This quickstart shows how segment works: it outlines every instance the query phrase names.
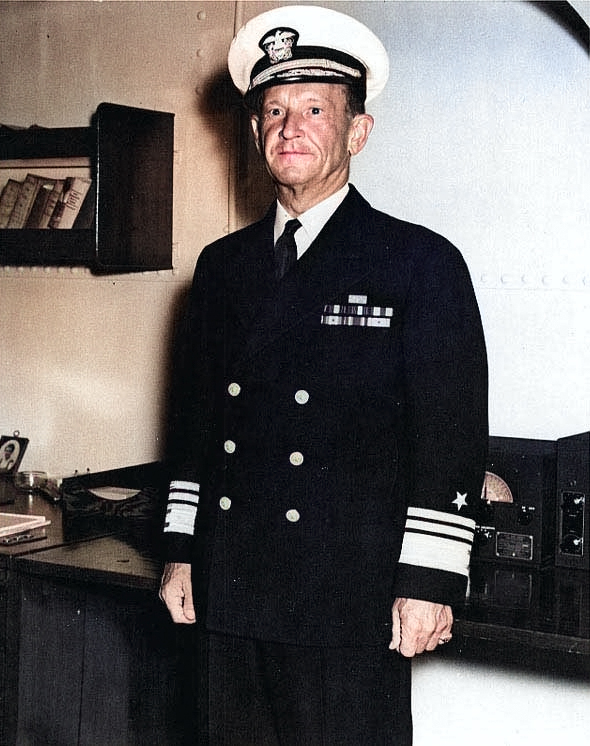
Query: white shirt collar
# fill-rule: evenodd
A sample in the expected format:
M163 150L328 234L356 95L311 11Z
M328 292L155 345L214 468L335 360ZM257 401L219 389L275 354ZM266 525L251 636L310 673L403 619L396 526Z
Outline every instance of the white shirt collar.
M298 259L303 255L320 232L347 195L349 190L348 183L345 186L324 200L297 217L302 227L294 234L298 252ZM283 231L287 221L293 218L277 200L277 205L274 228L274 239L275 243Z

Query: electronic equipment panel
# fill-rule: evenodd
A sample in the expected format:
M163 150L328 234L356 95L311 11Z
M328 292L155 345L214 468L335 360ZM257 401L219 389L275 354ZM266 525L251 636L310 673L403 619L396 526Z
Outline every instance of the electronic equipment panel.
M555 566L590 570L590 432L557 439L557 513L555 559Z
M555 514L556 445L555 441L500 437L491 437L485 482L483 488L473 551L473 559L513 565L540 566L553 563L555 556Z

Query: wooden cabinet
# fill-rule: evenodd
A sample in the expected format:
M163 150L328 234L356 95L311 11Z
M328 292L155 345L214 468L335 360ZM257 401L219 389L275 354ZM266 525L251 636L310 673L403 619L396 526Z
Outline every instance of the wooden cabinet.
M12 627L12 657L18 660L18 677L14 677L6 746L181 746L196 743L193 720L195 716L192 679L195 674L193 626L174 625L157 594L159 567L121 537L113 536L40 552L16 560L13 578L15 623Z
M102 102L98 108L90 127L45 129L36 127L23 130L0 128L0 162L27 163L27 169L35 173L49 160L88 158L90 174L95 181L95 223L93 228L61 230L8 229L0 230L0 264L20 266L60 266L87 265L96 273L115 273L170 269L172 265L172 199L174 114L159 112Z
M32 542L0 546L0 746L14 745L14 730L18 701L16 694L18 687L19 598L13 565L14 560L20 556L66 543L59 505L48 502L38 494L27 494L16 489L12 480L6 480L3 486L6 491L4 495L9 500L1 505L2 512L44 514L52 522L46 529L47 538ZM75 540L82 540L90 536L84 527L82 533L77 532L74 536Z
M8 600L8 591L9 593L7 563L0 554L0 744L4 745L8 739L7 722L10 707L9 703L11 687L13 680L9 675L8 666L9 657L7 649L8 645L7 628L9 607Z
M18 699L15 746L45 746L52 743L73 746L178 746L191 736L182 732L190 719L191 709L184 708L179 700L186 693L180 669L183 659L179 653L179 643L182 633L190 634L189 629L175 630L155 594L112 589L84 588L76 584L55 582L49 579L23 577L21 583L19 674L17 691L12 694Z

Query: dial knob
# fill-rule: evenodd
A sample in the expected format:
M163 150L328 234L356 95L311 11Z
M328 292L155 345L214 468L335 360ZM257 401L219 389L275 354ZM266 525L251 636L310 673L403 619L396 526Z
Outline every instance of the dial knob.
M492 472L486 471L484 483L481 496L481 499L488 503L493 502L513 503L514 502L511 490L506 482L499 476Z

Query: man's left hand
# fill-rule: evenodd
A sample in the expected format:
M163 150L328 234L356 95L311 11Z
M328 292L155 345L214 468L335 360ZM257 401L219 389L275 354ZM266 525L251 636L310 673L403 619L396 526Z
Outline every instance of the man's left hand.
M392 639L389 647L405 657L412 657L425 651L433 651L441 644L449 641L452 637L453 613L449 606L416 599L397 598L394 603L392 610Z

